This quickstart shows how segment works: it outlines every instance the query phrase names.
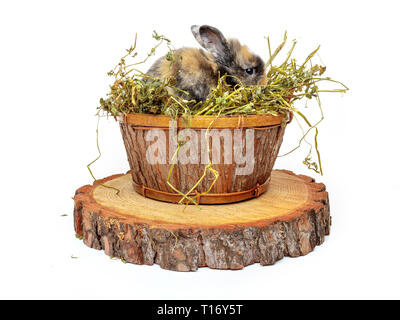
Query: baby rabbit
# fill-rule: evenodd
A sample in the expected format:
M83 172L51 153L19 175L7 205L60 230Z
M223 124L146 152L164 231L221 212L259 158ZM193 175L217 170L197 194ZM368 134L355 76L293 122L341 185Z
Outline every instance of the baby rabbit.
M147 74L154 78L164 79L174 75L176 79L176 87L189 93L188 95L180 92L173 92L187 100L205 101L210 92L210 89L217 86L218 77L227 74L233 77L227 77L227 83L232 86L240 83L244 85L249 85L264 84L266 80L265 75L265 67L264 63L260 57L250 52L246 45L241 45L239 41L235 39L226 39L222 33L216 28L206 25L199 26L195 25L191 27L193 35L200 44L207 52L201 49L191 48L182 48L175 51L176 61L172 65L166 58L166 56L160 58L152 65Z

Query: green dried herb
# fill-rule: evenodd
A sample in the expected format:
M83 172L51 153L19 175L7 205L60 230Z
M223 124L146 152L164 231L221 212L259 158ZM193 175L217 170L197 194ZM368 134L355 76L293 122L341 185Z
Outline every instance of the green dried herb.
M75 235L77 239L82 240L83 239L83 235L81 235L77 233Z

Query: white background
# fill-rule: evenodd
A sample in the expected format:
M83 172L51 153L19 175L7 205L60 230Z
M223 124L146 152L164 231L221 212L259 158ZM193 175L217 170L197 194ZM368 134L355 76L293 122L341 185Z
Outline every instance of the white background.
M399 169L399 41L399 7L396 1L274 1L151 1L3 1L0 6L0 74L1 106L0 138L1 143L0 298L222 299L399 298L399 233L400 213L398 202L400 190ZM265 36L270 35L273 47L279 44L286 29L290 38L299 40L295 55L300 61L320 43L319 59L328 67L326 74L345 83L351 90L346 94L323 94L322 99L326 118L320 129L320 144L325 174L321 177L306 169L301 162L306 152L305 148L287 157L278 159L276 166L312 176L326 184L330 195L333 222L331 235L324 244L308 255L300 258L285 258L269 268L255 264L240 271L220 271L203 268L194 273L180 273L162 270L159 266L139 266L112 260L102 252L88 248L74 236L72 212L74 190L92 181L85 166L97 156L95 141L96 113L99 98L107 92L110 80L106 75L133 41L135 31L139 36L139 51L145 53L152 45L151 33L154 29L172 39L175 46L198 46L190 32L191 24L209 24L218 27L229 37L236 37L260 55L267 56ZM100 140L103 156L92 168L98 178L129 170L117 122L103 119L100 124ZM294 123L288 130L281 151L287 151L297 143L299 133ZM310 106L308 114L319 116Z

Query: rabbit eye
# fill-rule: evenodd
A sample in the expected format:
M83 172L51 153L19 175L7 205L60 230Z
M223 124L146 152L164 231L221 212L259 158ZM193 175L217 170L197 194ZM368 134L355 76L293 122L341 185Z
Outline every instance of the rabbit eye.
M254 68L248 68L244 70L246 71L245 72L250 75L252 75L254 72Z

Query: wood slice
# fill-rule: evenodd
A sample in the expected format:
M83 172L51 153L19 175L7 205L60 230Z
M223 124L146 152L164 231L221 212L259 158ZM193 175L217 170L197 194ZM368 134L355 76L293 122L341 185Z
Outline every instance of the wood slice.
M267 192L255 199L232 204L218 205L185 206L162 202L143 197L133 190L131 174L114 175L99 181L94 185L86 185L77 190L75 197L74 221L76 233L82 236L85 244L92 248L104 250L107 255L120 258L131 263L152 265L156 263L165 269L179 271L193 271L206 266L217 269L239 269L257 262L263 265L271 265L285 256L296 257L310 253L315 246L323 243L325 235L329 235L330 227L329 199L323 183L315 183L312 178L283 170L272 171L270 187ZM118 196L114 189L104 187L102 184L120 189Z

